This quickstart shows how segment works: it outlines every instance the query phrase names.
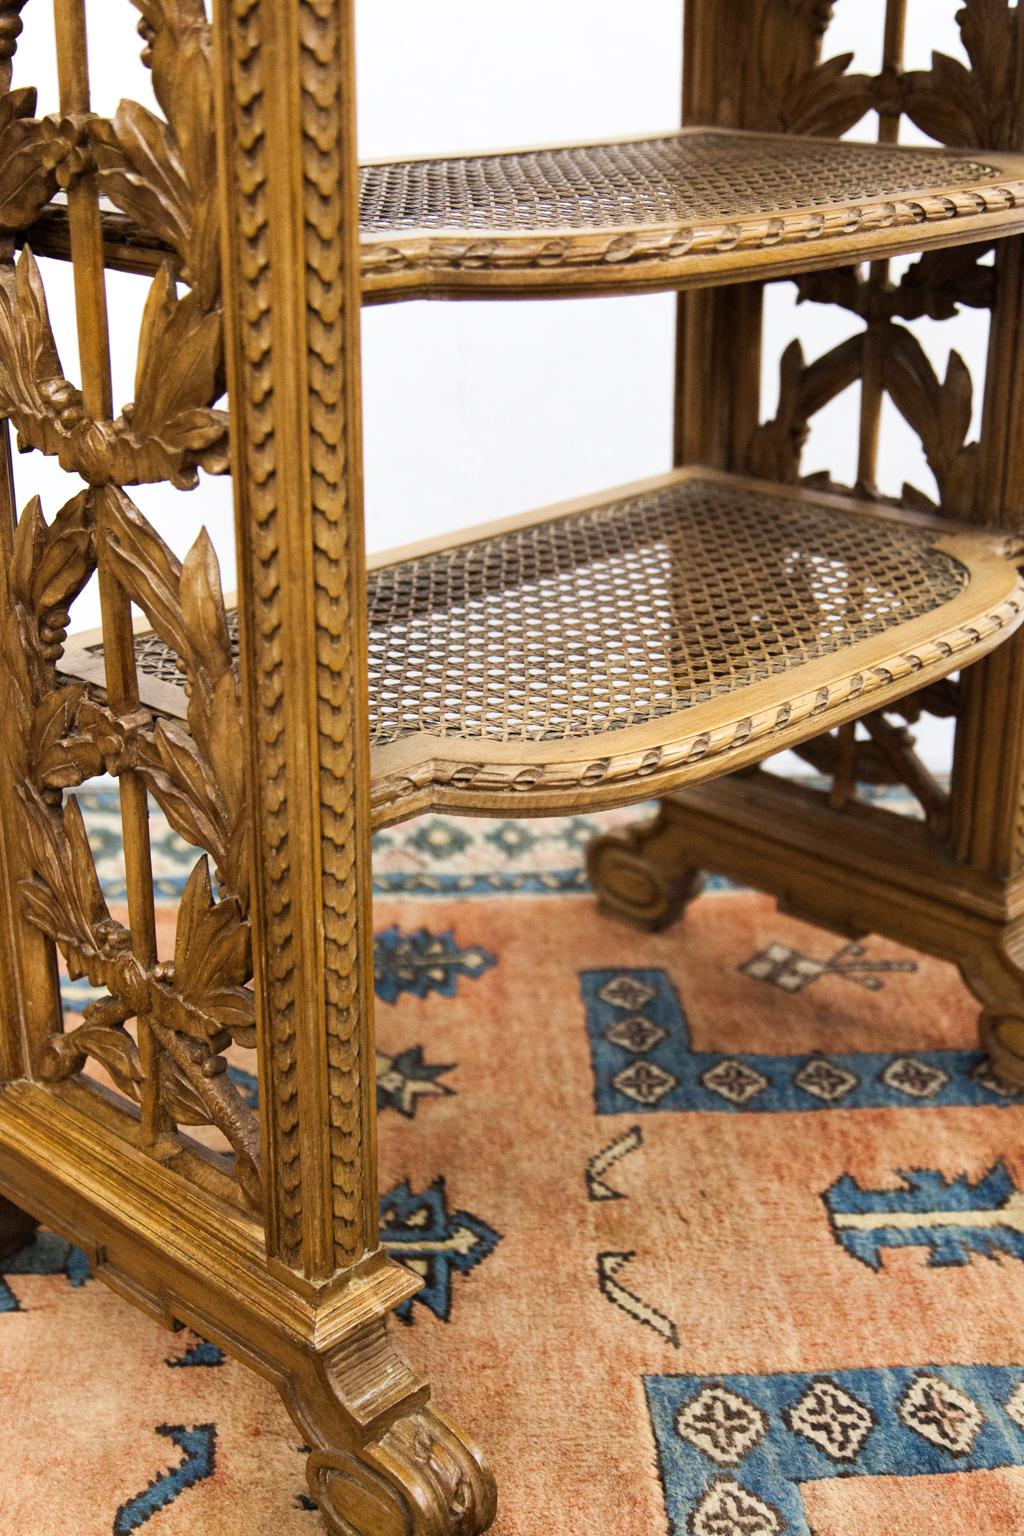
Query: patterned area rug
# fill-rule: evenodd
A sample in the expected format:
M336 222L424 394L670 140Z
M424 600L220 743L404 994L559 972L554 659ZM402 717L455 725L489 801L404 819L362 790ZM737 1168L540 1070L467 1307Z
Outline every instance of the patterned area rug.
M433 1376L439 1401L487 1448L500 1482L499 1536L869 1536L1024 1533L1024 1104L1000 1092L973 1046L976 1011L953 970L876 939L856 946L779 915L768 898L718 887L668 934L643 938L597 915L584 885L581 856L597 818L538 823L422 821L380 837L376 856L382 1217L388 1247L425 1282L397 1323L410 1358ZM4 1536L237 1536L237 1531L313 1536L323 1528L307 1497L299 1439L271 1389L195 1335L168 1335L91 1279L82 1255L46 1233L0 1270L0 1533ZM119 836L112 802L99 792L85 798L110 893L119 898ZM192 857L165 828L157 839L159 890L170 920ZM69 1006L84 1006L83 989L68 986Z

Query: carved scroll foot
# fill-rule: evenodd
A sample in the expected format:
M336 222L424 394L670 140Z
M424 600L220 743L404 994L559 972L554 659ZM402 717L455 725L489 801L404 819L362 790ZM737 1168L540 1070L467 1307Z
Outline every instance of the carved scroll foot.
M652 821L597 838L589 848L587 862L589 877L601 911L643 931L658 931L672 925L703 888L704 874L687 863L687 852L681 834L664 807Z
M4 1259L17 1252L31 1241L38 1225L35 1219L0 1196L0 1259Z
M426 1406L427 1390L392 1345L382 1321L365 1327L326 1355L317 1356L310 1371L288 1382L284 1394L287 1406L312 1448L307 1464L308 1485L333 1536L479 1536L490 1527L496 1512L496 1485L478 1450L438 1413Z
M441 1418L425 1408L393 1423L380 1439L349 1450L314 1451L307 1462L308 1483L330 1530L338 1536L478 1536L492 1524L496 1508L494 1483L475 1450Z

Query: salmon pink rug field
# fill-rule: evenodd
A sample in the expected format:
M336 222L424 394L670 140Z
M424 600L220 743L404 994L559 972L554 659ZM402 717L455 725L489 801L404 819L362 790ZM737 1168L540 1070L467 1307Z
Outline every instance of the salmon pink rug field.
M670 932L643 937L597 914L582 871L586 842L615 815L535 823L422 820L378 837L375 854L381 1210L385 1242L424 1282L395 1324L407 1355L432 1378L437 1402L486 1449L500 1483L497 1536L1005 1536L1024 1532L1024 1103L998 1089L975 1045L976 1009L953 969L874 938L856 946L780 915L766 896L713 887ZM307 1496L299 1437L271 1388L194 1334L168 1334L91 1279L83 1257L55 1234L45 1233L0 1268L0 1536L321 1536L321 1519ZM83 797L111 898L122 897L115 802L99 790ZM166 827L156 840L158 884L168 926L192 858ZM89 989L68 983L68 1008L84 1007ZM235 1078L252 1095L257 1085L239 1056Z

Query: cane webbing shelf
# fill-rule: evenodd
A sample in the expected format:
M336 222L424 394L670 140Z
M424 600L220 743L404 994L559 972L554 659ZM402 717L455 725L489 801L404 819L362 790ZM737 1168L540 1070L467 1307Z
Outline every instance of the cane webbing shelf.
M878 506L689 469L626 490L372 561L369 577L369 680L373 791L378 823L425 808L541 810L628 800L649 789L701 779L792 744L971 662L1008 635L1024 619L1024 586L1017 566L1024 542ZM187 700L174 653L149 629L134 638L143 702L183 718ZM103 641L84 638L64 655L63 673L98 684L103 678Z
M856 262L883 254L989 239L1024 228L1024 155L954 151L697 128L646 138L475 155L364 164L361 170L361 263L364 295L368 301L433 296L512 296L683 287L755 276L778 277L818 266ZM149 272L167 252L123 215L107 209L103 216L109 265ZM66 209L53 204L27 235L37 254L67 253Z

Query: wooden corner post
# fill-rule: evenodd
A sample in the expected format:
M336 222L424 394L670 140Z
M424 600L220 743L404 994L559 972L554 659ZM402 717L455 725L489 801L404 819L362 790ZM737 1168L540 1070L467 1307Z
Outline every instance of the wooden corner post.
M353 10L351 0L221 0L214 17L226 334L238 548L243 686L254 852L252 905L267 1248L273 1267L321 1300L306 1368L285 1378L285 1396L313 1446L309 1482L333 1530L363 1536L481 1532L494 1516L494 1485L460 1437L423 1406L427 1393L390 1344L383 1312L416 1289L409 1276L387 1261L378 1246L365 609L359 350L358 170L355 140Z

